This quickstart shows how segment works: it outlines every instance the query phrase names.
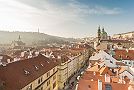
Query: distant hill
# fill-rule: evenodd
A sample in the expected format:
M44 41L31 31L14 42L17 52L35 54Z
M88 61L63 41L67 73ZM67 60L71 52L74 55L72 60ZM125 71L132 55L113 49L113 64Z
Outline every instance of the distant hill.
M10 44L12 41L17 40L18 40L20 34L20 36L22 41L27 44L40 43L50 43L48 44L53 43L63 43L69 41L75 41L75 39L71 38L66 38L60 37L49 35L43 33L33 32L17 32L19 31L14 32L2 31L0 31L0 44Z

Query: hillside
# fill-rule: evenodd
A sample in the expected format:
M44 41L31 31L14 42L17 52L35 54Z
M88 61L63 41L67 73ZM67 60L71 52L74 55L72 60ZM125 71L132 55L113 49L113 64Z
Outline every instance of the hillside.
M40 42L43 43L41 42L46 43L63 43L67 41L74 41L74 39L72 38L66 38L60 37L49 35L43 33L33 32L12 32L4 31L0 31L0 44L10 44L12 41L17 40L18 40L19 34L20 36L22 41L27 44L40 43Z

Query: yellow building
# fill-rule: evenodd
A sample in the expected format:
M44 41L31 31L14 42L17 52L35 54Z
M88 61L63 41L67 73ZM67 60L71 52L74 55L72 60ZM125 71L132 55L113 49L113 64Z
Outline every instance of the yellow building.
M42 55L39 55L39 56L25 60L19 61L5 65L2 66L1 64L0 69L0 73L3 73L0 76L0 80L5 83L0 87L1 88L3 88L3 90L58 90L58 84L57 80L58 70L57 68L58 62L57 60L51 60ZM0 83L1 85L1 81Z
M68 77L68 59L70 59L66 56L62 56L59 61L60 61L60 64L58 66L58 85L59 87L57 88L62 89L63 89L67 83Z

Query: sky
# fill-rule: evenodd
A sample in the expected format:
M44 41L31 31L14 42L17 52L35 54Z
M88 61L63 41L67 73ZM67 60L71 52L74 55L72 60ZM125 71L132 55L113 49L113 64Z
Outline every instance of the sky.
M39 31L46 34L64 37L70 37L68 38L77 37L75 38L88 37L95 36L97 32L97 29L100 24L101 29L102 28L104 27L106 32L110 35L121 33L125 32L134 31L134 0L0 0L0 30L11 31L16 31L37 32L39 28Z

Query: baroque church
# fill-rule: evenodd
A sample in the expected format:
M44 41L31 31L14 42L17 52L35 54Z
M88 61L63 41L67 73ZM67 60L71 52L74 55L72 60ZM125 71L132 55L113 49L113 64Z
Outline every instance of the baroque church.
M109 36L108 36L106 31L105 30L103 26L102 31L99 25L98 30L97 34L98 33L97 39L98 37L98 42L99 44L101 40L108 40L109 38Z

